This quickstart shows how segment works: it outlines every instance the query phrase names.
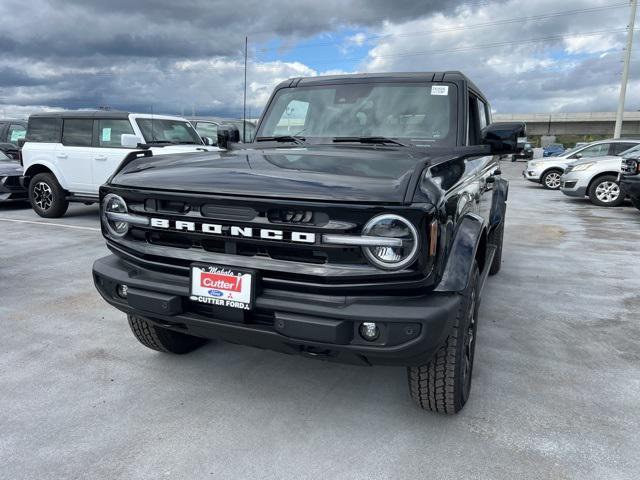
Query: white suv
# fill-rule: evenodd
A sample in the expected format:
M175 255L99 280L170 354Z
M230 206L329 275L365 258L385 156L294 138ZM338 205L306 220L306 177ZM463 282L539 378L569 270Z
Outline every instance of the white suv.
M26 137L21 153L24 172L23 185L28 188L31 205L35 212L43 217L52 218L64 215L71 200L89 203L98 202L98 189L115 171L127 155L143 144L150 147L154 155L221 150L217 147L206 145L193 127L186 119L179 117L107 111L67 112L33 115L29 118Z
M639 144L640 140L626 139L621 139L617 140L606 140L593 142L564 152L558 156L546 157L529 161L526 168L523 172L523 176L528 180L540 184L547 189L556 190L561 187L561 177L568 164L583 159L589 159L594 157L615 156Z

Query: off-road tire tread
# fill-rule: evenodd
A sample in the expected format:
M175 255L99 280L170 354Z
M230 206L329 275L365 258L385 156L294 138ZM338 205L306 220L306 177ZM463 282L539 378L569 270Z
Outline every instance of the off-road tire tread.
M407 373L410 395L420 408L434 412L452 415L458 412L464 405L456 401L456 361L459 335L463 335L460 329L460 321L466 318L471 286L464 292L463 299L460 303L454 324L444 343L437 352L431 362L425 365L407 367ZM478 282L478 269L476 264L470 282Z
M39 173L34 176L29 183L28 196L31 205L36 214L44 218L58 218L63 216L69 208L69 202L66 198L66 193L52 173ZM33 199L32 185L40 181L46 182L51 187L54 198L51 208L47 212L42 211L35 206Z
M494 232L492 232L492 240L496 240L492 244L496 245L496 249L491 266L490 265L489 275L496 275L500 271L502 262L503 241L504 237L504 228L505 220L503 216L503 220Z
M163 353L186 354L202 346L207 340L156 326L141 318L132 315L128 315L128 322L133 333L140 343L149 348Z

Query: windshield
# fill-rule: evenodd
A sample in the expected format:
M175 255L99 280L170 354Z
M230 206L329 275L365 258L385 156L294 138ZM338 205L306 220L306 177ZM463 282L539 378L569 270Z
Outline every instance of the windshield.
M279 90L269 107L256 138L299 135L309 141L310 139L380 137L399 139L412 143L454 145L456 136L456 88L450 85L423 83L361 83L311 87L285 88Z
M162 143L164 142L178 144L196 144L201 145L202 141L198 134L190 123L184 121L168 119L137 118L136 121L144 137L146 143Z
M624 158L636 159L640 158L640 144L639 144L621 153L620 156Z

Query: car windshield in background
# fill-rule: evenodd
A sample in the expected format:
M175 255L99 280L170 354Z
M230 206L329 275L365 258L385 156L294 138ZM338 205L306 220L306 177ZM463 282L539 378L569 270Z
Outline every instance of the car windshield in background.
M14 163L14 160L13 160L1 151L0 152L0 162L4 162L13 161Z
M301 135L305 140L345 138L376 138L399 139L406 143L453 145L456 137L455 124L456 88L450 85L423 83L361 83L311 87L286 88L279 90L271 104L256 138L284 137Z
M627 158L636 159L640 157L640 144L639 144L619 154L620 157Z
M202 144L201 140L194 128L187 122L177 120L165 119L137 118L136 121L147 143L163 143L186 144Z

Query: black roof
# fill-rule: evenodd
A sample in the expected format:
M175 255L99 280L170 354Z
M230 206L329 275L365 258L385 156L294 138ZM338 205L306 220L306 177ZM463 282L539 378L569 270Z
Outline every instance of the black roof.
M119 119L126 119L130 113L125 111L105 110L85 110L81 111L64 111L32 114L29 118L96 118Z
M445 71L443 72L400 72L378 73L366 73L335 75L308 77L298 77L290 79L280 83L277 88L303 86L313 86L335 84L336 82L343 83L357 83L363 80L384 82L387 81L413 81L436 82L464 82L477 93L481 93L471 80L462 73L458 71Z

